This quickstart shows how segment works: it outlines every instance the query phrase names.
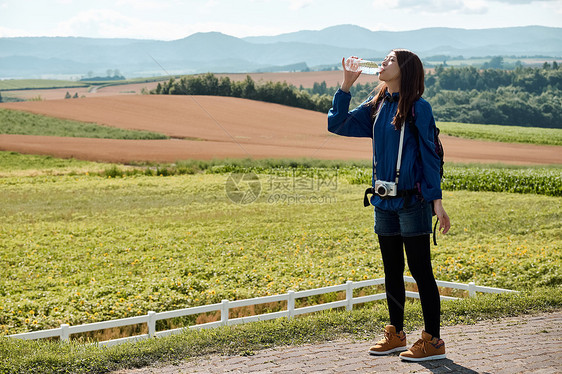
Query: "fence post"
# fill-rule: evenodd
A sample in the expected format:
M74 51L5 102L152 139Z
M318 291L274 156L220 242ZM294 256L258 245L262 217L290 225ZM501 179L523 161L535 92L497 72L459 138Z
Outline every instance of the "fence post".
M294 317L295 307L295 291L291 290L289 290L288 293L288 302L287 306L288 314L288 318L291 319Z
M156 312L152 311L149 311L148 314L148 319L147 323L148 329L148 334L151 338L155 337L156 331Z
M61 324L61 333L60 337L61 341L65 341L63 342L69 341L69 324Z
M347 303L346 306L346 310L351 311L353 307L353 286L353 281L349 281L349 279L346 283L346 299Z
M229 300L225 299L222 300L221 313L221 325L225 326L228 324L229 314Z
M476 286L474 282L469 282L468 285L469 297L473 297L476 296Z

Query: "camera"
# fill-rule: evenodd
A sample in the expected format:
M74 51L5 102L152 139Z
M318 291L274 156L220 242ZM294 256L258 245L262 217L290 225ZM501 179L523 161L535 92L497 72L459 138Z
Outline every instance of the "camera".
M375 180L374 191L375 189L377 195L381 197L392 196L397 196L397 188L396 184L397 183L378 180L376 182Z

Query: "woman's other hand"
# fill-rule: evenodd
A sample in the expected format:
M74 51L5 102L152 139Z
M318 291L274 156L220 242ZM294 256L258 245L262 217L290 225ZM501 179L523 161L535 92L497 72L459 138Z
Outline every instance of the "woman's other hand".
M440 222L439 229L443 234L446 234L449 230L451 225L450 223L450 219L443 207L441 198L433 201L435 214L436 214Z
M342 65L344 73L344 77L343 82L340 88L341 90L345 92L349 92L350 89L355 82L357 80L361 73L361 71L357 72L353 72L346 69L345 63L346 57L342 58Z

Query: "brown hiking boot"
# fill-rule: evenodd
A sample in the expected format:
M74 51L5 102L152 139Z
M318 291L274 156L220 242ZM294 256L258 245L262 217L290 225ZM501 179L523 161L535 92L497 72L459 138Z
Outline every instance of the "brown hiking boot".
M406 335L403 330L396 334L396 328L392 325L386 325L384 333L384 337L380 340L373 346L369 350L369 354L374 355L383 355L395 352L406 351Z
M407 361L415 361L413 362L424 361L442 359L446 358L445 351L445 344L443 340L432 336L426 332L422 330L422 339L420 339L407 351L400 354L400 359Z

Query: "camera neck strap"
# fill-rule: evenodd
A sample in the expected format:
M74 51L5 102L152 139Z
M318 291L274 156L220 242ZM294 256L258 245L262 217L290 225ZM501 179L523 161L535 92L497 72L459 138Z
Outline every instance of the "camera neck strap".
M385 101L382 100L377 110L375 118L373 124L373 135L372 139L373 155L373 172L374 180L377 181L376 172L376 167L377 163L376 158L375 135L374 131L376 123ZM401 127L398 155L396 169L396 175L395 182L396 186L398 186L400 171L402 154L404 137L405 127L405 121Z

